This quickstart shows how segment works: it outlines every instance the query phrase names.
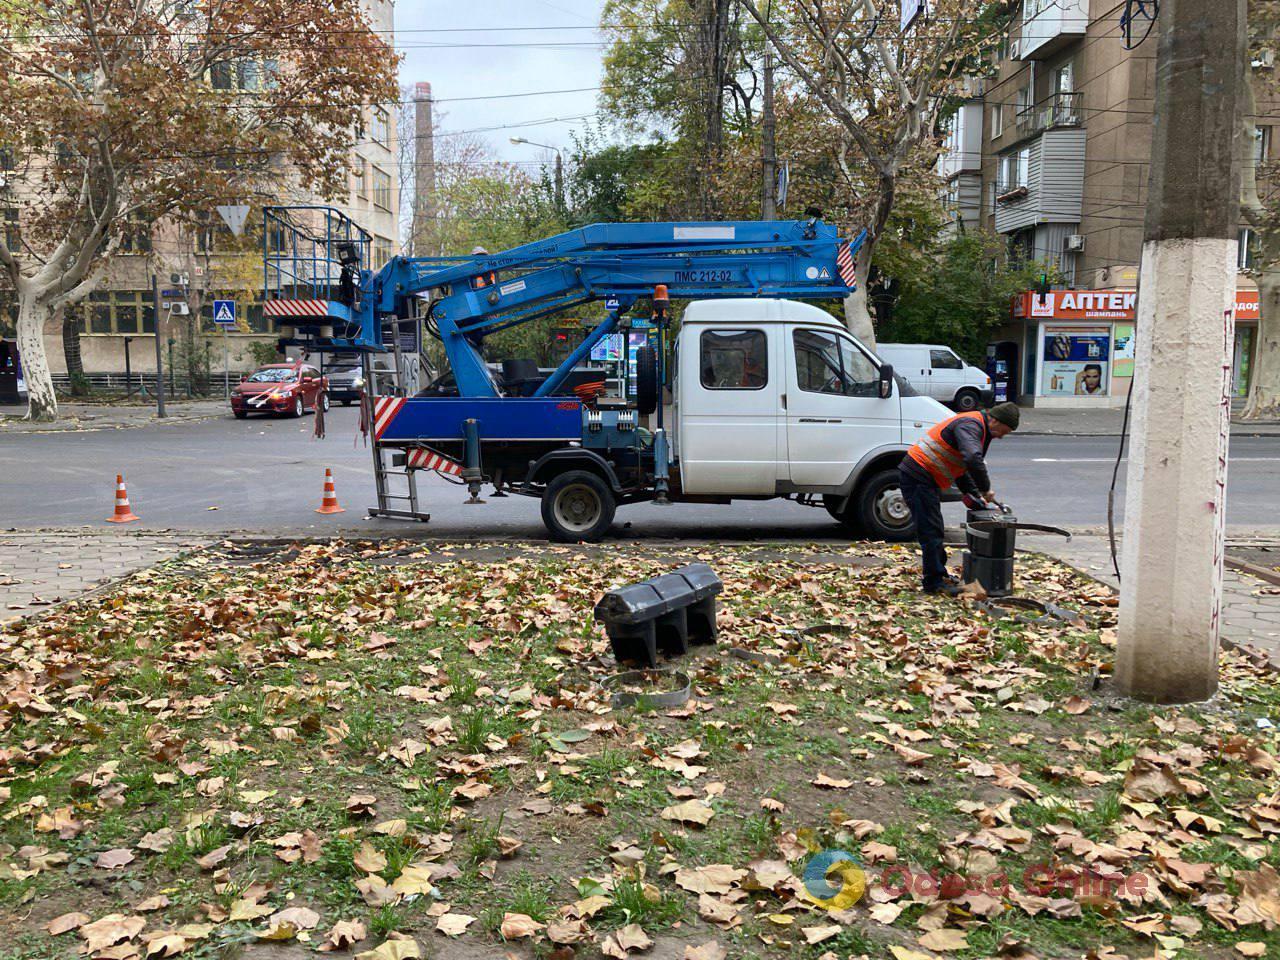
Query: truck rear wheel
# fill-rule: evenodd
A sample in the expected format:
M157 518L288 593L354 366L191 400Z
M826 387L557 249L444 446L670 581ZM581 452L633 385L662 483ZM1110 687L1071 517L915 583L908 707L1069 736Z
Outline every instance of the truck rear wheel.
M553 541L562 543L599 542L607 532L613 520L616 509L616 501L606 482L596 474L582 470L570 470L555 477L547 484L541 503L542 518Z
M869 538L890 541L908 541L914 539L916 534L915 521L906 502L901 493L898 469L892 468L876 472L864 482L851 502L851 512L855 513L862 529Z

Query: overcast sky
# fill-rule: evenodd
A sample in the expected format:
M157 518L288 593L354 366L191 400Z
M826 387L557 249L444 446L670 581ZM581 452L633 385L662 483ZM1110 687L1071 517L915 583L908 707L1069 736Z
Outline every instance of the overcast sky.
M602 0L398 0L396 7L396 46L403 55L401 83L431 82L442 132L480 130L499 158L534 165L551 155L537 147L510 144L509 137L520 137L564 148L571 147L570 130L581 130L585 121L579 119L539 122L555 118L578 118L596 113L596 90L557 94L544 92L599 87L602 47L597 27ZM535 96L510 96L534 92Z

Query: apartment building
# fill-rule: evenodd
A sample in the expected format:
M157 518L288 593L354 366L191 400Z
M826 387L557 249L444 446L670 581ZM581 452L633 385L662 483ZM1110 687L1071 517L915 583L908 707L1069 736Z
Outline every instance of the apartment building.
M1110 0L1025 0L997 57L995 76L975 81L953 121L938 167L956 226L991 228L1006 239L1011 258L1051 262L1065 280L1045 297L1028 292L1016 301L1009 326L1000 331L990 350L1007 372L1009 395L1039 406L1122 405L1132 377L1138 271L1142 245L1153 118L1156 42L1154 34L1128 50L1121 22L1125 4ZM1257 286L1242 272L1238 281L1235 390L1245 396L1258 318ZM1264 162L1277 160L1272 127L1262 125L1254 149ZM1277 104L1259 104L1259 117L1277 116ZM1246 268L1249 245L1242 230L1241 270Z
M153 268L158 278L162 304L160 322L164 363L182 368L190 365L183 352L208 349L208 362L217 380L223 370L224 352L233 373L254 367L249 343L274 343L278 335L276 318L264 317L261 305L262 263L258 251L245 252L216 211L209 210L194 224L169 221L132 224L103 284L83 302L68 308L80 326L79 342L83 369L89 377L154 374L156 321L151 286ZM295 189L282 174L276 203L331 205L354 219L373 236L372 260L375 270L399 250L399 177L394 104L354 107L348 190L341 198L327 199ZM269 81L270 68L255 64L219 64L209 75L212 92L251 92ZM212 323L213 299L234 299L248 329L223 335ZM364 0L374 28L394 48L393 0ZM45 331L46 352L56 380L67 373L61 324L55 321ZM15 184L7 200L0 193L0 227L16 232L21 184ZM17 307L0 312L0 335L9 335Z

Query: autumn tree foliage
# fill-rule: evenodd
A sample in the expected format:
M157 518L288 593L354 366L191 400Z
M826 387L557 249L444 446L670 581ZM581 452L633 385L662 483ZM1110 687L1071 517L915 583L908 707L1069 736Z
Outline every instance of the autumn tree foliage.
M6 205L19 208L17 231L0 232L0 280L18 304L18 341L27 375L31 419L55 419L57 407L42 337L46 322L63 303L81 298L100 282L106 265L128 233L148 229L160 218L195 214L228 202L270 202L298 189L334 195L348 187L348 154L365 104L396 100L395 55L374 31L358 0L0 0L0 148L4 150Z
M975 3L970 0L938 0L928 5L928 14L906 30L900 30L900 4L894 0L860 0L832 6L817 0L779 0L769 3L739 0L761 27L788 70L798 78L810 96L833 121L833 151L842 180L850 186L866 184L854 206L869 235L858 262L858 290L846 303L846 321L852 333L874 344L874 331L867 303L867 281L875 253L898 202L904 173L935 156L939 117L966 77L982 70L987 53L998 43L1012 5L1002 0Z

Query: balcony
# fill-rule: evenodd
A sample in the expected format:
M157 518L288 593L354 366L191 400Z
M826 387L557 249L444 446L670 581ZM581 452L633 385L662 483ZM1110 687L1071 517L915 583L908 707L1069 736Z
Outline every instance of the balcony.
M1025 0L1020 40L1018 44L1018 58L1022 60L1041 60L1052 56L1075 40L1084 37L1089 23L1087 0Z
M1081 94L1077 92L1056 94L1039 103L1019 109L1016 120L1017 137L1023 138L1051 129L1061 127L1076 127L1082 124Z

